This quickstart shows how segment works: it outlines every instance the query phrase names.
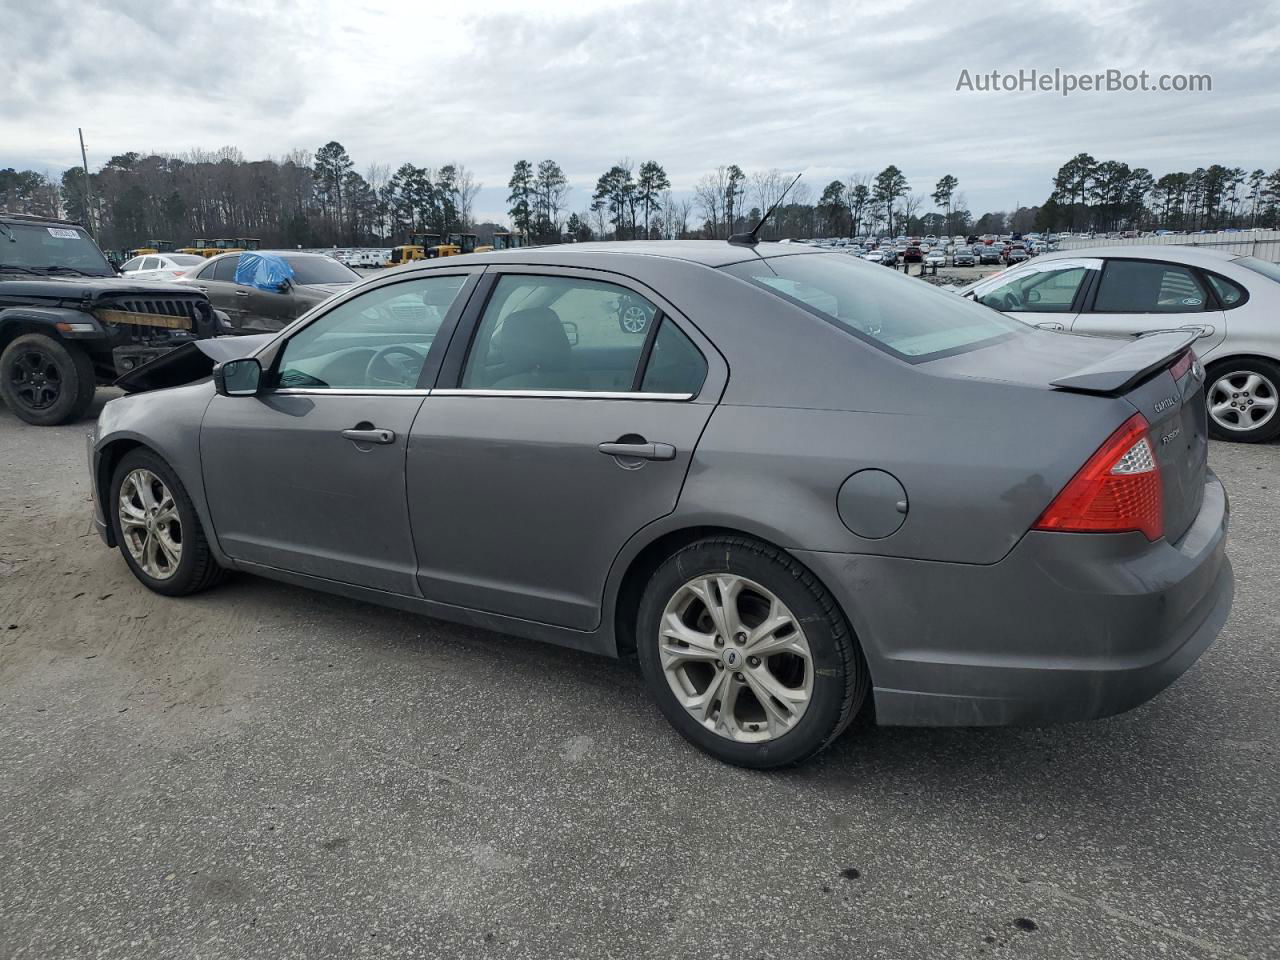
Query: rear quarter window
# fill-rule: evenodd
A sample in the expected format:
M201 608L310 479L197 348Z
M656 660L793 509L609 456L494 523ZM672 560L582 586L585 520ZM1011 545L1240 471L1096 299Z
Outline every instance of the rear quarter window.
M952 293L843 254L783 256L749 261L723 268L726 272L819 316L878 348L906 361L918 362L978 348L1007 337L1027 334L1029 330L1018 321Z

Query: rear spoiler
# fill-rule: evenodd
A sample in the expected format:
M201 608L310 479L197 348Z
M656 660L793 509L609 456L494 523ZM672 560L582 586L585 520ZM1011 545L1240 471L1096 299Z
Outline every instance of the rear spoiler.
M1198 339L1202 332L1197 329L1179 329L1155 332L1124 343L1115 352L1071 374L1051 381L1051 386L1064 390L1091 394L1118 395L1125 393L1153 374L1169 366Z

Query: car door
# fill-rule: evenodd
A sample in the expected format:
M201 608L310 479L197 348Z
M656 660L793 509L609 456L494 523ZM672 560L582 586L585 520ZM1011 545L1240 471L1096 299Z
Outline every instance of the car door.
M238 287L234 281L235 273L239 260L239 255L216 257L203 267L195 280L197 288L205 292L214 308L227 314L234 332L243 334L244 297L237 295Z
M425 402L410 437L407 472L410 518L419 559L419 581L424 597L443 603L582 630L598 625L605 579L618 552L639 529L674 510L691 456L725 382L725 365L709 343L654 292L619 275L594 271L508 267L490 270L450 348L438 385ZM647 323L637 324L637 308L647 313Z
M1224 314L1213 298L1202 276L1191 266L1162 261L1141 259L1107 258L1095 288L1083 309L1070 327L1074 333L1114 337L1134 337L1159 330L1186 328L1200 330L1200 337L1195 346L1196 353L1203 359L1222 343L1226 335Z
M219 545L233 559L389 592L416 596L416 559L405 497L405 455L410 429L444 349L445 338L479 271L463 269L378 284L341 300L284 339L273 342L262 355L265 389L253 397L214 396L202 422L200 444L206 495Z
M297 309L298 302L297 287L291 282L286 289L264 289L256 287L247 287L248 295L244 302L244 328L246 333L275 332L281 330L291 322L303 311Z
M1091 285L1091 278L1101 269L1102 260L1084 258L1033 262L998 275L973 287L973 298L983 304L1010 315L1027 324L1053 330L1069 330Z

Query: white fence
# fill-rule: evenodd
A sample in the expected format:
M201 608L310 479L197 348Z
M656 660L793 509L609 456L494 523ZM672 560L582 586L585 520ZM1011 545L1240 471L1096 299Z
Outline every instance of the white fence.
M1189 245L1241 255L1250 256L1280 264L1280 230L1269 230L1234 233L1153 236L1131 239L1115 239L1063 238L1059 244L1059 249L1066 250L1093 247L1140 245Z

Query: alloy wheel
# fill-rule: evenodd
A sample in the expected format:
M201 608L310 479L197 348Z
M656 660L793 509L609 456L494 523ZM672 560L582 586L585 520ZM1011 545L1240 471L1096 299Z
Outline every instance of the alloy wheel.
M20 402L32 410L47 409L57 402L62 390L61 374L53 357L39 349L26 349L12 358L9 375L12 392Z
M621 326L627 333L638 334L644 332L649 319L647 311L641 306L633 304L625 307L622 311L620 317Z
M1208 392L1209 414L1217 425L1226 431L1239 432L1255 430L1269 423L1276 415L1280 402L1277 385L1268 378L1254 371L1243 370L1223 374L1214 381Z
M130 472L120 486L118 512L122 536L130 555L145 574L157 580L166 580L174 575L181 560L183 546L182 525L174 497L162 480L150 470L139 468Z
M757 743L776 739L795 727L807 709L813 694L813 657L802 626L782 601L760 583L732 574L710 574L690 580L677 590L664 609L659 628L659 658L665 676L677 700L698 723L721 736L737 742Z

